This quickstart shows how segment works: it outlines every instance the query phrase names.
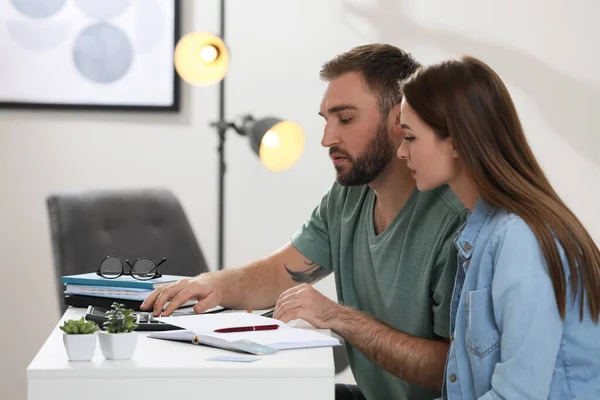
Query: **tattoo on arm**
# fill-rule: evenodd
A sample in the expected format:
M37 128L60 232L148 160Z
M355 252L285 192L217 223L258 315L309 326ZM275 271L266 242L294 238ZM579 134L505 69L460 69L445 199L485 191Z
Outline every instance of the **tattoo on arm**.
M324 268L317 264L313 262L309 262L305 261L304 263L310 267L306 270L300 271L294 271L289 269L285 263L284 267L288 273L291 277L293 281L300 283L313 283L325 277L331 273L331 271Z

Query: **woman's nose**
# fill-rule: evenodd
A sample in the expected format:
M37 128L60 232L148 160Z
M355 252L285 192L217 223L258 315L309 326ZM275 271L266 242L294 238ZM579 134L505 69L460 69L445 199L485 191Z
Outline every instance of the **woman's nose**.
M404 139L401 145L398 149L397 153L397 157L401 159L407 159L408 157L408 142L405 140Z

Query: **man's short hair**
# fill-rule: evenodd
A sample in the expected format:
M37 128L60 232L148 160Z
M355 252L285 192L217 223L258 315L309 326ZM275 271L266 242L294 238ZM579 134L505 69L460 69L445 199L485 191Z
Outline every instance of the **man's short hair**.
M414 59L412 55L392 45L376 43L354 47L350 50L337 56L323 64L320 74L321 80L330 81L348 72L357 72L361 73L369 88L377 98L382 116L386 117L394 106L401 102L400 82L412 75L421 65Z

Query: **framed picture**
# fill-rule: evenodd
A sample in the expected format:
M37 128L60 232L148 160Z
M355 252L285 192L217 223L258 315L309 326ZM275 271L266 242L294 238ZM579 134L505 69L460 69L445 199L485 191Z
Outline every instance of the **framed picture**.
M179 111L179 80L174 67L173 52L180 35L179 17L181 8L178 0L4 0L0 2L0 28L4 33L0 35L0 108L21 108L121 110Z

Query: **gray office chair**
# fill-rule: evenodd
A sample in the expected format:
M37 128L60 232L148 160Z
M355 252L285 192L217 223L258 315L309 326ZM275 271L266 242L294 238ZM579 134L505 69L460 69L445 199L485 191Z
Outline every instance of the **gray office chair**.
M147 188L148 189L101 190L82 192L54 193L48 196L46 201L49 218L58 296L62 314L66 309L61 281L61 276L81 273L96 272L102 259L109 255L131 260L141 257L149 257L158 262L164 257L168 260L160 267L160 271L165 274L192 276L208 271L206 261L180 202L170 190L162 188Z

